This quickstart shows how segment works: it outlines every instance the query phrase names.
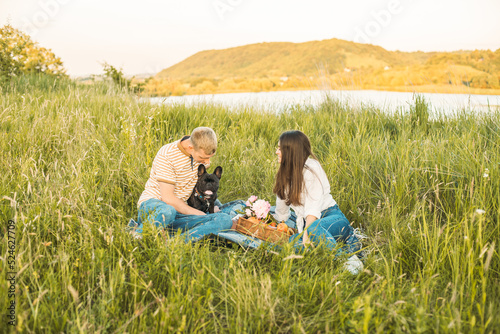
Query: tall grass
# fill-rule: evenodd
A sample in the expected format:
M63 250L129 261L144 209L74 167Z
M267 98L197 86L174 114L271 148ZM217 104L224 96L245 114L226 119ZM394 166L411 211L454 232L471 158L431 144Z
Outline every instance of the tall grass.
M3 89L0 98L0 170L1 270L3 278L7 270L7 220L16 220L17 326L12 329L2 317L1 331L72 333L81 332L232 332L236 333L397 332L465 332L494 333L500 328L499 240L500 190L500 113L478 114L460 110L453 116L428 117L425 101L419 98L409 110L390 116L375 108L353 109L329 98L319 108L299 107L278 115L245 109L237 113L212 104L194 107L149 105L107 85L81 86L71 81L42 78L19 78ZM342 261L319 247L296 259L288 248L276 254L262 249L248 251L231 244L209 241L186 246L177 238L165 245L164 235L148 230L142 242L131 239L124 229L128 219L137 215L136 203L144 187L156 150L201 125L212 127L219 136L219 148L211 167L222 165L224 169L219 195L223 202L256 194L273 201L272 187L277 165L274 153L279 134L286 129L301 129L309 138L330 179L333 196L354 226L363 228L369 237L364 244L368 252L364 273L354 277L342 269ZM0 289L0 310L5 311L10 300L5 289Z

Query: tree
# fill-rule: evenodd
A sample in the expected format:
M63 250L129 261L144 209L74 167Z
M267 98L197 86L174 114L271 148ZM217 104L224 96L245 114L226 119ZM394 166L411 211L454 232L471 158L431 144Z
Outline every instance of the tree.
M38 43L32 41L30 36L15 28L8 24L0 28L0 81L4 80L8 80L15 76L26 74L42 73L57 76L65 76L65 71L61 59L54 54L51 50L39 46Z
M125 89L130 92L135 93L139 93L143 91L145 83L133 83L133 80L135 77L131 79L127 79L124 74L121 68L118 69L111 65L106 62L102 64L105 77L109 79L121 89Z
M127 90L130 84L129 80L126 79L122 70L123 69L118 69L111 65L105 62L102 66L103 66L104 76L107 78L111 79L115 84L121 88L125 87Z

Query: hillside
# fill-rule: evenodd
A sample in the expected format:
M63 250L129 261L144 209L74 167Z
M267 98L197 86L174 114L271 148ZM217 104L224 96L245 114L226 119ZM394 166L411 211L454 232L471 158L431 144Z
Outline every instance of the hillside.
M495 51L485 50L446 52L411 52L389 51L379 46L357 43L336 39L301 43L288 43L282 42L253 44L221 50L210 50L199 52L179 63L158 73L155 77L147 81L145 88L145 95L156 96L234 92L252 92L282 90L324 89L371 89L442 92L452 93L457 92L500 94L500 49Z
M223 78L234 77L289 76L309 76L318 74L318 68L327 68L329 73L341 72L346 68L383 68L387 66L405 66L422 63L434 54L419 52L412 53L398 52L390 52L378 46L362 44L335 39L320 41L315 41L303 43L261 43L220 50L210 50L200 52L171 67L160 72L156 77L161 78L183 79L197 77Z

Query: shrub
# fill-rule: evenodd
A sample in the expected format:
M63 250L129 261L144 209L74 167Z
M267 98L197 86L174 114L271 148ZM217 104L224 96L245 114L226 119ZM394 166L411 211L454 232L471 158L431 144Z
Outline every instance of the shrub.
M121 89L124 89L130 92L135 93L143 92L145 83L139 82L141 83L132 83L132 79L127 79L124 74L121 68L119 70L113 66L106 63L103 64L104 76L109 79L117 86Z
M42 73L57 76L65 76L65 72L62 61L49 49L44 48L38 45L38 43L32 41L30 36L17 29L9 25L6 25L0 28L0 83L4 83L10 80L12 77L24 74L35 74Z

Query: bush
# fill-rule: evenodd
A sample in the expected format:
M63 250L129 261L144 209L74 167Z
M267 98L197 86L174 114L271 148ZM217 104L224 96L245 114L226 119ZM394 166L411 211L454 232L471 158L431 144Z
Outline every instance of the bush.
M132 79L126 79L122 69L118 69L111 65L104 63L103 65L103 69L105 73L105 77L109 79L116 85L121 89L124 89L130 92L134 93L138 93L144 91L144 83L132 84Z
M6 25L0 28L0 83L2 86L13 77L25 74L33 74L42 73L55 76L65 76L65 71L61 59L54 54L51 50L39 46L38 43L32 41L30 36L16 29L9 25Z

